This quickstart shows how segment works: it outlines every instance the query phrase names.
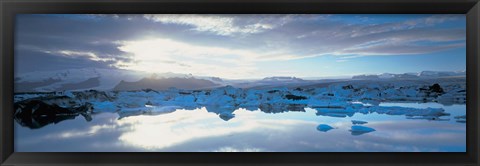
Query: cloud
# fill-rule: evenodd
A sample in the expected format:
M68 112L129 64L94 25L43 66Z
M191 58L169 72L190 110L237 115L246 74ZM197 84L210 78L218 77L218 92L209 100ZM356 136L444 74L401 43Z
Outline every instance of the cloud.
M285 119L281 121L271 119L267 119L252 121L246 120L253 117L260 112L253 112L245 113L244 109L241 114L245 114L247 116L237 117L227 122L219 119L218 115L212 113L208 113L205 107L193 110L178 110L171 114L165 114L161 116L151 116L129 117L117 122L118 126L131 126L130 130L123 133L118 139L126 144L150 150L160 150L174 146L179 145L204 138L223 137L230 135L254 132L259 129L266 130L271 130L279 132L293 129L292 125L305 124L311 125L314 122L307 122L299 120ZM218 151L258 151L262 149L256 148L236 149L232 147L221 147ZM183 120L188 118L188 121ZM186 151L193 151L191 149Z
M228 36L234 36L238 34L254 34L264 32L275 28L283 25L302 15L251 15L247 14L239 15L228 15L224 14L208 15L184 14L147 14L143 16L145 19L166 24L176 24L180 25L191 26L191 30L202 32L209 32L217 35ZM307 16L302 17L309 18L313 17Z
M235 18L231 17L227 17L219 15L206 15L208 16L199 15L171 14L162 14L158 15L144 15L145 18L153 21L168 24L176 24L192 26L193 28L192 30L204 32L211 32L220 35L231 35L239 33L242 34L252 34L261 32L265 30L272 29L273 25L258 22L258 23L242 25L235 25Z
M222 147L217 150L212 151L214 152L259 152L266 151L266 150L259 148L236 148L228 146L229 147Z
M378 23L370 24L366 24L366 26L360 26L352 31L351 37L352 36L359 36L390 31L401 30L419 28L431 27L445 22L450 21L460 20L462 18L458 16L460 15L430 15L432 16L418 18L414 19L409 19L405 21L396 22Z
M117 48L122 51L133 55L131 62L122 64L119 68L141 71L158 72L167 72L190 73L196 75L212 75L229 78L233 76L237 78L242 77L246 77L253 73L258 72L257 68L254 63L261 61L281 60L294 58L297 56L282 54L272 51L259 53L254 51L239 49L233 49L218 47L213 47L193 45L188 43L166 39L154 38L156 39L147 39L135 41L116 41L120 46Z
M277 62L329 56L341 59L386 55L392 56L430 54L465 47L465 19L463 15L358 15L361 19L343 15L301 15L293 14L263 15L237 15L233 14L223 15L124 15L21 15L17 16L16 44L18 53L29 53L21 55L25 59L39 59L33 56L50 54L60 62L67 59L91 61L99 68L112 67L135 70L159 70L174 69L180 72L195 72L209 75L223 73L246 76L265 71L255 63L269 62L273 65ZM43 63L31 66L29 70L40 69L51 70L50 63ZM82 63L77 67L93 65ZM383 17L394 18L387 21Z
M466 46L463 44L453 44L437 46L436 45L430 46L408 45L410 44L401 43L403 44L390 44L374 45L366 47L362 47L352 48L343 50L338 54L350 55L354 54L357 56L347 56L347 58L359 57L364 56L389 55L408 55L425 54L435 52L443 51L451 49Z
M268 45L271 49L278 49L289 48L289 52L294 52L301 56L306 57L328 55L346 56L359 55L365 56L386 55L405 55L434 53L451 49L464 47L465 43L466 32L464 28L446 28L426 27L426 24L440 23L450 19L439 19L442 17L436 16L434 20L443 20L441 21L424 21L432 19L426 18L416 21L397 23L371 24L351 24L347 22L343 22L328 20L316 24L301 22L293 22L284 26L288 31L289 36L275 36L275 33L280 33L278 30L258 37L258 41L273 42ZM267 41L273 37L276 41Z
M93 61L101 61L105 62L108 61L112 61L115 59L111 58L102 58L95 54L96 53L90 52L73 51L69 50L61 50L57 51L53 51L55 52L49 51L45 51L45 53L54 54L58 54L63 56L72 57L76 57L76 58L80 57L84 57L89 59Z
M241 49L263 54L262 59L279 60L292 60L329 55L357 57L383 55L403 55L426 54L464 47L466 33L463 25L451 27L437 27L437 25L452 21L462 20L462 15L445 15L417 16L413 19L403 19L407 21L389 22L377 22L373 24L359 23L353 23L345 19L335 19L335 16L317 15L259 15L255 17L250 15L216 15L212 16L196 15L189 15L189 17L211 19L217 20L212 24L197 22L193 19L186 21L190 27L178 26L183 25L181 19L175 20L175 14L164 17L157 15L150 15L149 17L167 18L171 23L166 26L175 26L183 31L179 34L161 35L162 38L169 38L177 41L184 42L194 45L210 46L231 49ZM272 29L258 31L253 35L236 31L230 31L223 29L236 29L255 24L255 18L257 22L270 24ZM223 26L212 26L219 24ZM198 27L203 27L201 31ZM375 20L374 16L371 20Z

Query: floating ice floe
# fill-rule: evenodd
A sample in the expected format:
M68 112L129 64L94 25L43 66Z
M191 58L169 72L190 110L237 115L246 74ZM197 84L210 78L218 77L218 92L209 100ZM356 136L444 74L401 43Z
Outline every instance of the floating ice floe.
M352 135L360 135L368 133L369 133L377 130L374 129L369 127L354 125L356 126L352 126L350 131Z
M162 106L179 106L184 109L191 110L197 108L206 107L208 112L214 112L224 120L228 120L234 117L233 111L239 108L245 108L252 111L257 110L267 113L278 113L294 111L304 112L306 108L314 108L317 116L342 117L351 117L356 113L368 114L373 113L392 115L403 115L411 119L446 120L439 117L450 115L442 108L414 108L379 106L379 102L392 101L416 102L441 101L447 100L456 103L464 103L465 92L464 80L451 79L453 80L439 84L434 81L430 82L402 80L374 82L358 80L338 82L334 82L325 86L292 86L264 87L244 89L232 86L218 87L196 90L186 90L171 88L164 90L105 91L88 90L84 91L73 91L38 93L21 93L15 94L15 104L27 100L39 100L49 105L57 105L63 108L74 108L91 102L95 112L119 112L119 116L146 115L154 115L171 112L179 108L173 107L158 107ZM464 122L466 118L458 118L457 122Z
M324 132L326 132L332 129L334 129L334 128L326 124L321 124L317 126L317 130Z
M227 121L235 117L235 114L226 112L223 112L219 114L219 116L222 120Z
M430 107L422 109L420 108L413 108L405 107L393 106L389 107L381 106L374 106L376 107L372 107L368 108L370 112L376 112L380 114L395 115L404 115L410 118L420 117L424 119L426 118L435 117L448 116L451 114L444 112L446 111L442 108L430 108Z
M352 122L351 120L352 124L357 125L361 125L366 124L369 122L357 120L352 120Z
M97 112L114 112L118 111L119 108L118 107L116 104L117 103L111 102L106 101L104 102L91 102L92 105L93 103L94 110L92 111Z
M466 115L461 115L463 116L457 116L453 117L456 119L456 122L461 123L466 123Z
M442 118L435 116L421 116L417 117L407 116L407 119L423 119L435 121L450 121L450 119L446 118Z

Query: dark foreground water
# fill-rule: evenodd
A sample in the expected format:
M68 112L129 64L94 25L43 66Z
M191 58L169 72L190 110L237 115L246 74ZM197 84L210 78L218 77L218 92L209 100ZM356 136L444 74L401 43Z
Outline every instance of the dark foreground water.
M172 152L176 151L189 152L260 152L264 151L289 152L394 152L400 151L405 152L466 152L466 125L455 121L454 116L465 115L466 105L456 105L446 106L435 103L384 103L379 106L396 106L422 108L444 108L451 116L441 117L448 120L435 121L422 119L407 119L404 115L366 114L357 113L350 117L343 118L339 117L318 116L315 109L305 108L306 112L288 112L272 114L259 111L251 111L243 109L239 109L234 112L235 117L227 121L221 119L217 114L209 112L204 108L193 110L179 110L166 114L150 116L143 115L121 118L115 113L102 113L93 115L93 120L88 122L81 116L55 124L48 125L39 129L31 129L15 124L15 151L20 152L116 152L161 151ZM359 120L369 122L364 125L377 131L357 135L350 132L352 124L351 120ZM326 132L317 130L318 124L327 124L335 128Z

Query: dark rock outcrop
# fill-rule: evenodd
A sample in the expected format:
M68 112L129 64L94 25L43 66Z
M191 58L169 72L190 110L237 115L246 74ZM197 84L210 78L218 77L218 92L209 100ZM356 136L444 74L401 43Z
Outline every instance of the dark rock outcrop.
M49 124L54 123L58 123L62 121L70 119L74 119L76 116L81 115L85 117L87 121L91 120L90 116L93 109L93 104L87 103L79 107L73 108L64 108L59 106L55 104L48 104L40 100L25 100L14 104L14 108L15 112L14 114L14 118L20 125L34 129L40 128Z

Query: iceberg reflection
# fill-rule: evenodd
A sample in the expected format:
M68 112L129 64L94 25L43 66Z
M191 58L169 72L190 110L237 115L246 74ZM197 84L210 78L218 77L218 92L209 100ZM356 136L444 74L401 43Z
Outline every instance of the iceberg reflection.
M166 109L159 114L145 114L120 118L118 113L108 113L92 114L92 119L89 123L82 118L77 118L64 122L60 125L49 125L33 130L16 124L16 136L15 149L22 152L52 151L56 152L87 151L107 152L112 151L166 151L171 152L175 151L186 152L196 151L203 152L273 151L278 152L315 152L320 151L331 152L386 151L465 151L465 124L456 122L453 118L449 121L432 121L408 119L403 116L395 116L374 112L366 114L362 113L356 113L349 117L340 118L331 116L317 116L319 110L306 107L297 111L284 111L280 114L259 109L253 110L242 108L203 107L191 110L183 109ZM444 106L446 112L454 114L464 114L464 107ZM366 125L376 132L357 129L351 125L356 126ZM235 115L227 121L220 117L228 114ZM336 130L327 129L327 125Z

